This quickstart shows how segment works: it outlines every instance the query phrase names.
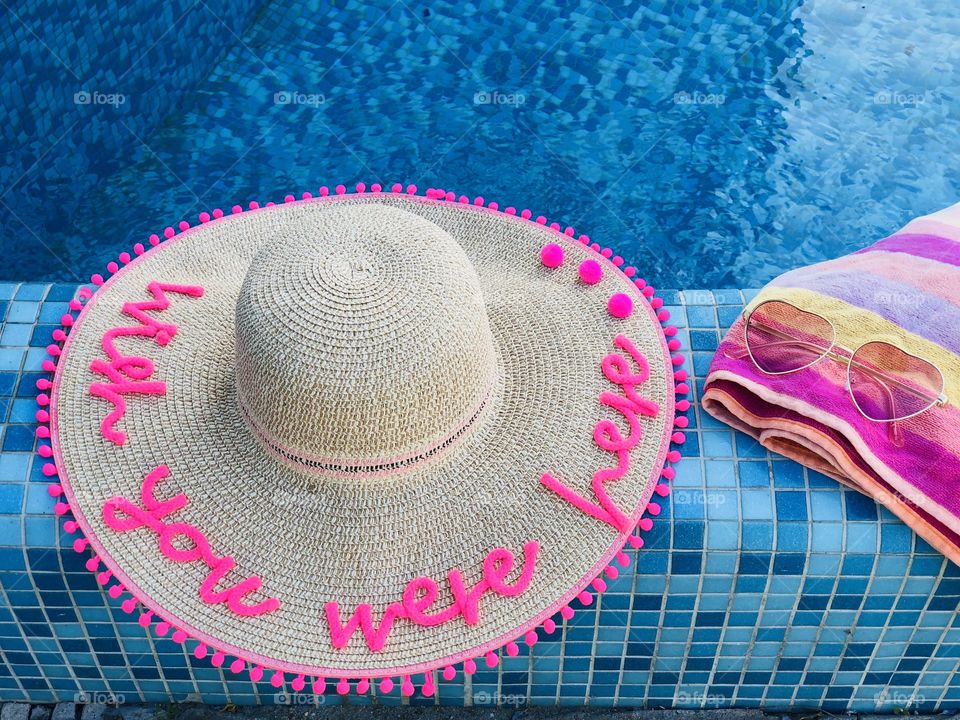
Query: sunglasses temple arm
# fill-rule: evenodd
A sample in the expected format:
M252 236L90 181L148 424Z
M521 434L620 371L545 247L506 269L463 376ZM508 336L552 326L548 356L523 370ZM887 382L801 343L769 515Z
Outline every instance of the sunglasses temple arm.
M730 358L739 360L749 356L749 349L745 348L727 348L723 351L725 355Z
M903 438L900 423L897 417L895 396L892 389L885 380L887 379L882 373L874 372L864 368L864 372L870 375L878 384L886 394L892 420L887 423L888 438L894 445L899 447L903 445ZM854 406L863 414L853 395L853 391L848 377L847 388L854 402ZM861 368L861 364L851 362L851 364Z
M883 388L887 395L892 421L888 423L888 437L892 444L898 447L903 446L903 439L899 421L897 417L895 397L890 387L881 379L877 378L878 382ZM852 397L852 388L850 391Z
M771 343L766 343L765 347L787 346L815 351L820 358L825 355L824 349L815 345L815 344L795 339L789 339ZM750 355L750 351L747 347L739 348L725 349L725 355L734 359L741 359Z

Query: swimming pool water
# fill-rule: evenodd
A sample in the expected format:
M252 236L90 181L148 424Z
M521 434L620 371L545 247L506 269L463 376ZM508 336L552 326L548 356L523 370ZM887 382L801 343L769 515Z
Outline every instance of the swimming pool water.
M109 59L74 57L69 33L86 31L75 23L66 28L25 12L5 21L21 29L4 88L8 134L22 152L9 151L0 192L0 279L80 279L159 228L208 209L357 181L437 186L534 210L613 246L639 265L648 280L662 287L756 287L783 270L851 251L891 232L911 218L959 200L957 96L960 10L953 0L652 0L648 2L521 0L516 3L388 0L247 4L234 12L183 2L156 19L136 1L116 6L122 41L106 35L87 44L112 47ZM63 80L49 97L37 97L19 76L26 62L30 83L44 80L38 63ZM76 103L73 92L125 93L124 104ZM62 63L49 60L54 48L65 54ZM139 9L140 29L127 27Z

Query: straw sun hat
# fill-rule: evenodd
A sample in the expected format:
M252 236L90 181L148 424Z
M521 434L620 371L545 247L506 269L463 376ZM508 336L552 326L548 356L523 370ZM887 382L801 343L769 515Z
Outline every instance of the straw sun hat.
M542 218L434 189L363 187L355 193L321 188L320 196L201 214L198 226L182 222L108 265L111 276L82 288L48 350L38 415L44 470L77 552L89 553L88 567L127 613L215 665L294 691L368 692L374 678L379 692L434 693L435 682L521 652L567 620L631 560L623 547L639 547L659 508L650 496L666 494L686 418L686 377L663 303L619 256Z

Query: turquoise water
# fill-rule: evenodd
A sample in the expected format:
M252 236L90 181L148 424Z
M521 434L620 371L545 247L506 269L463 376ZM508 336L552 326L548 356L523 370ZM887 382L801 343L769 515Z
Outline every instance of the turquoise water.
M644 276L662 287L754 287L789 268L849 252L891 232L909 219L959 200L957 72L960 7L951 0L885 2L728 0L625 2L418 3L350 0L290 7L277 3L249 9L241 25L222 29L212 11L189 4L154 29L149 53L131 45L128 58L111 61L137 69L124 80L87 61L103 92L128 93L123 106L66 103L60 116L53 105L42 138L56 137L72 121L92 131L69 147L58 146L20 178L18 168L6 168L7 193L1 197L0 279L76 279L100 268L120 250L164 226L206 210L337 184L410 182L529 208L614 246L642 268ZM224 48L187 88L162 89L163 71L149 75L157 53L181 43L184 64L199 51L179 30L193 19L209 26L209 40ZM32 29L53 48L60 41L39 23ZM114 146L95 142L99 131L118 135ZM158 105L151 92L177 92ZM11 135L29 139L36 126Z

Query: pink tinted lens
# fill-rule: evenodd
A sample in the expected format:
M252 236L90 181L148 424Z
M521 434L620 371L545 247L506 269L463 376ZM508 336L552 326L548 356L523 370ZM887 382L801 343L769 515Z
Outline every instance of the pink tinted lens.
M937 368L927 361L913 356L886 342L869 342L859 348L852 357L849 372L850 391L856 405L867 418L878 421L891 421L908 417L920 413L935 404L943 390L943 378Z
M834 329L828 321L818 315L804 311L788 303L780 301L767 301L757 306L750 314L746 326L746 339L748 351L759 368L765 372L775 374L794 372L815 363L827 354L834 342Z

